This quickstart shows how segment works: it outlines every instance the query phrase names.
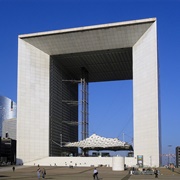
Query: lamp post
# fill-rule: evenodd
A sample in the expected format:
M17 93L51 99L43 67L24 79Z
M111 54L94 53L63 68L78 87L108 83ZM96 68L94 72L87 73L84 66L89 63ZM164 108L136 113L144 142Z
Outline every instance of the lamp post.
M168 155L168 167L170 163L170 149L172 146L173 145L168 145L168 150L169 148L168 152L169 150Z

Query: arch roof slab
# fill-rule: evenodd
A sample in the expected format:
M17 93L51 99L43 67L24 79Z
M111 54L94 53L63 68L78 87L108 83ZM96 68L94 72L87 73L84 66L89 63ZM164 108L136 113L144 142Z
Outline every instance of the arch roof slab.
M127 80L132 79L132 48L134 45L156 20L155 18L149 18L140 20L130 21L93 26L75 28L53 31L23 35L20 35L19 38L23 40L42 51L51 56L51 58L58 61L60 65L64 66L72 75L74 79L81 79L81 67L85 67L89 73L89 82L107 81L118 80Z

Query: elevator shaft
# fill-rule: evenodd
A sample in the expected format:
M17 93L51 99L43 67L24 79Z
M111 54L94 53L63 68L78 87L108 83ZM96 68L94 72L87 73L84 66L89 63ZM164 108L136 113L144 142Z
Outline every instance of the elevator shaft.
M82 119L82 129L81 127L82 133L81 131L82 136L82 140L86 139L87 137L88 139L89 133L89 126L88 113L89 115L88 110L88 104L89 106L88 101L88 72L83 66L81 69L82 77L81 77L82 97L82 105L81 109Z

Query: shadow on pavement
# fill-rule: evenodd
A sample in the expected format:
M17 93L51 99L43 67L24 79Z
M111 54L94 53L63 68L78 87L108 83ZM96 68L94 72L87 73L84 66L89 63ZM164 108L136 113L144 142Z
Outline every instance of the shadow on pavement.
M131 175L129 174L128 174L123 178L120 180L128 180L129 179Z

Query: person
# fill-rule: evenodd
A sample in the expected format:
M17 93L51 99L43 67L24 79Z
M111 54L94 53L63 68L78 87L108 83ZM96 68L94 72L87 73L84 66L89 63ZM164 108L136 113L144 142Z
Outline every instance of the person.
M175 169L173 162L170 166L170 167L172 171L173 173L174 171L174 167Z
M98 172L96 168L94 168L93 175L94 180L96 178L98 180Z
M132 174L134 174L135 168L133 166L132 170Z
M42 178L45 178L46 172L45 168L43 168L42 173Z
M38 167L37 172L37 176L39 180L41 177L41 169Z
M158 178L158 171L159 170L155 169L154 174L155 174L155 178Z
M15 167L13 165L12 169L14 173L15 170Z

